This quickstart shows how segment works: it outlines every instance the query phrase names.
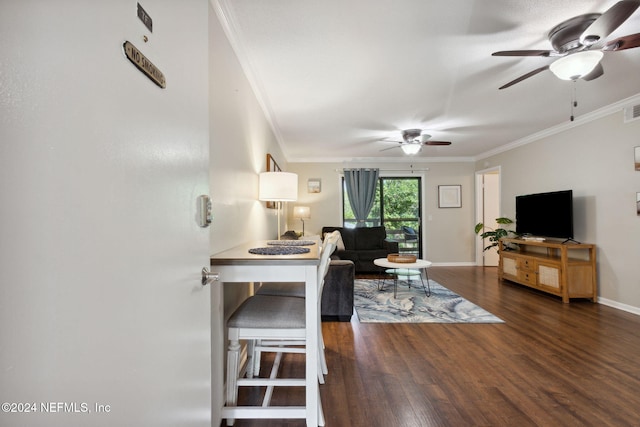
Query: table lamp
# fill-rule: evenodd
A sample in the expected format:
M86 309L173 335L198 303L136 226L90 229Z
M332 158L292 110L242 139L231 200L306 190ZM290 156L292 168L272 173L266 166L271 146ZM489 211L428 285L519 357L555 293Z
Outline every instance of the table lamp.
M259 200L276 202L278 227L278 241L281 237L280 220L280 213L283 201L297 201L298 185L298 177L296 173L282 172L264 172L259 174Z
M302 236L306 235L305 234L304 227L304 220L306 219L310 219L310 207L306 206L294 206L293 213L293 217L302 221Z

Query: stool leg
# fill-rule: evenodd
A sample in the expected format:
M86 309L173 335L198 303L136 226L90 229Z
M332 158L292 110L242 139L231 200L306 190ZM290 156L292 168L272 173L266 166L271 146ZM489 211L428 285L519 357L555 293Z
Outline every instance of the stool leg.
M240 346L237 334L237 330L229 329L229 346L227 358L227 377L226 402L227 406L236 406L237 402L238 390L239 360L239 354ZM232 426L236 420L233 419L227 419L227 426Z
M256 347L260 345L260 340L249 340L247 344L247 357L246 378L253 378L255 374L255 376L259 376L259 362L260 355L259 351L255 351ZM258 368L255 368L257 362ZM255 353L258 352L258 354Z
M319 321L318 335L319 339L319 353L318 357L319 365L318 374L319 382L324 385L324 375L328 375L328 366L326 360L325 350L325 346L322 331L322 323L323 322Z
M320 396L320 392L318 388L318 426L322 426L321 427L325 426L325 419Z
M258 377L260 376L261 362L261 354L262 354L260 350L255 350L256 345L258 347L262 345L262 340L252 340L254 346L250 354L252 355L252 375ZM252 378L248 376L249 372L248 371L247 376L249 378Z

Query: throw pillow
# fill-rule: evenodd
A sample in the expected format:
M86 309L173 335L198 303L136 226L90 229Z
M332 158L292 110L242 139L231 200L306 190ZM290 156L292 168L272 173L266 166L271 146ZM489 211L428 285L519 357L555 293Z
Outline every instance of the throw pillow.
M325 240L327 237L327 235L336 235L338 239L336 245L336 250L340 251L344 251L345 250L345 246L340 233L338 230L336 230L330 233L325 233L324 236Z

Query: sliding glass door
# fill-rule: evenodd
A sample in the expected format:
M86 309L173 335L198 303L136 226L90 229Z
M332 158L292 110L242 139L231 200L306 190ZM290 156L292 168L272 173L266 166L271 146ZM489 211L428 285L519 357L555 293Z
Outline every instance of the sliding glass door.
M421 202L421 177L381 177L378 182L375 203L366 221L366 227L385 226L388 239L398 241L401 253L407 253L422 257L421 232L420 221L422 209ZM345 227L355 227L355 217L350 206L345 188L343 183L343 222Z

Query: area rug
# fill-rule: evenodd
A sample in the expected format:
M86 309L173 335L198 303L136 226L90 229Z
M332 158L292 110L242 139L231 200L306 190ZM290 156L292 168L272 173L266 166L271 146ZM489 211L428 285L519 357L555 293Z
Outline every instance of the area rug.
M487 311L465 299L434 281L430 279L431 295L427 298L420 282L412 281L410 289L405 280L398 280L397 298L393 298L393 283L388 279L383 290L378 290L378 280L356 279L354 289L354 304L358 318L361 323L504 323L502 320Z

